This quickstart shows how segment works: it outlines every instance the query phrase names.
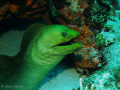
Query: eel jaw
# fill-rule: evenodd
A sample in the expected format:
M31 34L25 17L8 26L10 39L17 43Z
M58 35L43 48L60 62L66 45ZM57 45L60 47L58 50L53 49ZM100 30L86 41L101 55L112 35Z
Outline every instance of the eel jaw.
M63 42L65 43L60 43L56 45L52 46L54 47L61 46L65 46L74 44L76 42L73 42L78 36L74 38L69 41Z
M65 37L62 41L62 39L59 41L55 43L57 44L55 44L50 48L50 52L52 52L52 54L61 55L66 55L72 53L77 50L81 48L82 47L82 43L80 42L74 42L76 43L72 42L77 38L79 37L79 33L77 32L72 32L69 36ZM53 52L54 52L54 53L53 54Z
M61 49L59 48L64 49L68 49L69 47L69 49L72 48L73 48L73 51L76 47L78 49L82 47L82 43L80 42L75 42L75 38L76 40L79 36L79 34L70 39L66 41L59 42L58 44L52 46L52 48L56 49L57 48Z
M64 42L65 43L60 43L56 45L55 45L51 48L52 50L52 52L55 52L53 53L60 56L61 55L66 55L72 53L77 50L81 48L82 48L82 43L80 42L75 42L77 43L72 42L79 36L77 36L73 38L68 41Z

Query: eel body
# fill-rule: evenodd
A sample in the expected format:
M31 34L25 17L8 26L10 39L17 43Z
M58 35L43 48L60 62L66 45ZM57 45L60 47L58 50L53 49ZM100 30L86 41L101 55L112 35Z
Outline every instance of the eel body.
M0 56L0 86L1 84L0 90L5 90L5 88L12 88L12 90L33 90L39 85L42 80L47 74L50 70L54 68L66 55L72 53L76 50L81 48L82 46L82 44L80 42L71 44L69 45L62 45L62 43L66 43L79 36L79 34L77 31L73 30L70 29L65 26L61 25L44 25L37 23L30 25L26 31L25 32L21 43L21 47L20 51L16 56L12 57L1 55Z

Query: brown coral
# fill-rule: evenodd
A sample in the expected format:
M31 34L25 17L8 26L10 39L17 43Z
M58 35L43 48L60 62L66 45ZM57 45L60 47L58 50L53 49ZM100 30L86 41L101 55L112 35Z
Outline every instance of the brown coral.
M95 42L95 38L93 33L86 25L85 26L83 22L83 27L73 26L69 26L69 28L73 29L79 32L80 34L80 36L73 42L82 42L83 46L83 48L79 50L78 50L74 53L75 55L74 60L74 64L75 62L76 67L89 68L96 68L101 61L100 58L101 57L100 53L97 48Z

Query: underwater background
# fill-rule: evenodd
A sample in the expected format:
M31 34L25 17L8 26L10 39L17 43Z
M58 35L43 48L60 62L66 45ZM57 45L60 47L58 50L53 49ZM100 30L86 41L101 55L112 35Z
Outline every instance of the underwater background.
M84 46L80 49L71 54L66 56L56 67L51 70L38 86L35 90L86 90L86 87L88 88L87 90L120 90L120 1L118 0L62 0L58 1L54 0L43 0L44 1L49 1L49 13L44 13L41 17L41 12L37 13L38 17L33 17L26 14L25 14L23 18L16 14L4 20L4 18L0 20L0 54L2 55L13 56L17 54L20 50L20 46L24 32L31 24L37 23L41 23L45 25L52 24L59 24L64 25L71 29L78 31L80 34L80 36L72 42L81 42ZM37 14L35 13L34 12L33 16ZM42 0L38 0L39 2L42 1ZM42 8L44 7L40 7L40 9Z

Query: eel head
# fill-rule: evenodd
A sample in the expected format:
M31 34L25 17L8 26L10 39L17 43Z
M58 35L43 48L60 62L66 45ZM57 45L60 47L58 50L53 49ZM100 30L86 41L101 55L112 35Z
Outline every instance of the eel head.
M68 27L61 25L48 25L41 31L42 33L42 34L39 41L41 41L37 44L39 45L37 46L42 46L42 48L40 47L39 48L43 50L43 48L44 46L44 52L46 49L48 53L49 50L49 53L56 55L66 55L72 53L76 50L81 48L82 46L83 45L79 42L75 43L71 42L78 37L79 37L79 33L77 31L69 29Z

